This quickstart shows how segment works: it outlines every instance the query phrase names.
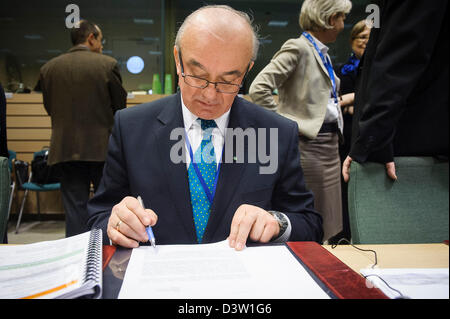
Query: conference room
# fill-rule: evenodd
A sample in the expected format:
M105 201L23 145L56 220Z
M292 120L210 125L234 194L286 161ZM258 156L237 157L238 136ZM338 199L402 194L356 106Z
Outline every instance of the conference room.
M0 3L0 38L1 132L0 299L42 298L168 299L175 314L219 315L277 314L285 310L277 300L292 300L287 305L295 307L295 301L306 299L448 299L448 193L448 60L442 56L448 49L446 24L447 1L396 4L366 0L253 0L237 1L123 0L79 1L69 4L57 0ZM279 283L284 272L291 280ZM203 303L190 303L187 299L207 300ZM62 269L46 280L52 269ZM232 301L213 305L214 299ZM325 20L323 27L313 23Z

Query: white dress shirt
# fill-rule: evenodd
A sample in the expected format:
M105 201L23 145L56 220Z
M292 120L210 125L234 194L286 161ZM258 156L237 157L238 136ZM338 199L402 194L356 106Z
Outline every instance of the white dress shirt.
M202 140L202 131L201 126L199 121L197 121L198 117L192 113L190 111L185 105L181 97L182 110L184 125L192 150L194 155L196 151L200 145ZM228 126L230 110L229 110L221 116L215 120L217 127L212 130L212 141L216 158L216 165L218 165L221 160L223 147L224 146L225 136L226 127ZM186 165L188 169L191 161L188 148L186 144Z
M328 101L326 114L324 119L324 123L331 123L336 122L340 124L339 112L338 107L333 96L333 91L331 91L330 94L330 98ZM311 35L314 39L319 49L325 58L326 59L331 63L331 60L328 54L329 48L321 42L318 39ZM339 87L336 87L336 93L339 92Z

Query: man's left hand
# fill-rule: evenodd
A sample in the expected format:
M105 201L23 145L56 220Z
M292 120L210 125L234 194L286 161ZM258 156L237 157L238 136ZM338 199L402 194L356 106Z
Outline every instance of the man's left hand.
M234 248L237 250L242 250L245 246L248 236L252 241L266 243L273 238L279 235L280 227L277 220L268 212L256 206L244 204L237 209L232 220L230 232L228 239L230 247Z

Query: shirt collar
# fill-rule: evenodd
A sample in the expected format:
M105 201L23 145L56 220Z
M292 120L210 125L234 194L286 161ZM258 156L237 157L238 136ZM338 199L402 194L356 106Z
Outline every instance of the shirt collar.
M81 44L77 44L79 45L76 45L71 48L70 48L68 52L79 51L90 51L89 47L85 46L87 45Z
M312 36L316 43L319 49L322 53L322 54L327 55L329 50L329 47L328 47L321 42L321 41L316 38L311 34L310 35Z
M188 130L194 125L199 117L192 113L185 105L181 94L180 95L181 97L182 111L184 123L184 126L187 132ZM222 136L225 136L225 130L228 125L230 112L231 108L221 116L219 118L215 119L216 124Z

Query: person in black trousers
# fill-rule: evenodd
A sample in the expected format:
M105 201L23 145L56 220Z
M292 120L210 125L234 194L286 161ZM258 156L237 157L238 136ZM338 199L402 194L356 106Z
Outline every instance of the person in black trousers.
M341 81L340 90L340 103L342 110L344 123L343 132L343 140L339 147L339 153L342 164L349 153L351 144L352 126L352 122L354 111L354 97L359 64L366 48L370 36L371 26L366 23L366 20L361 20L354 25L351 31L349 41L352 51L346 63L336 65L335 71ZM348 186L342 178L341 182L342 192L343 230L338 234L328 241L332 244L337 243L342 237L350 241L351 235L350 230L348 208Z

